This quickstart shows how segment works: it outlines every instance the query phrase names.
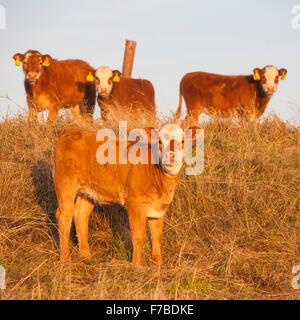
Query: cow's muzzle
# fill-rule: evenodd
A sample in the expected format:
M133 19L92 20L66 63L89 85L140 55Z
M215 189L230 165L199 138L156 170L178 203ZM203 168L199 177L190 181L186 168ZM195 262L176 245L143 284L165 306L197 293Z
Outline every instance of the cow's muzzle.
M26 75L26 79L29 83L33 84L39 79L40 75L39 73L33 72L28 72Z

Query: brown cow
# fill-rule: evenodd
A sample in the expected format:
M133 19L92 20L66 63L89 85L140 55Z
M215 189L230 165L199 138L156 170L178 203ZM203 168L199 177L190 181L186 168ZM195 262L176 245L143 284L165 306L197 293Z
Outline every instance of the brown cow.
M102 66L97 69L94 75L95 84L98 95L98 103L101 110L101 116L103 120L107 120L109 118L115 118L119 119L122 113L122 112L130 117L143 117L149 119L156 119L156 114L155 95L153 86L151 82L147 80L141 79L126 78L121 75L120 71L116 70L112 71L109 67L104 67Z
M99 133L92 131L70 128L65 130L60 137L56 147L53 174L55 187L58 203L57 215L60 241L60 254L62 262L69 258L69 237L72 220L74 218L78 238L80 255L86 258L90 258L90 251L88 241L88 220L96 202L101 204L118 203L127 209L129 218L133 247L133 264L142 265L142 249L145 238L145 231L147 218L152 240L152 259L156 265L160 265L162 260L160 243L164 216L175 193L183 163L184 135L183 131L177 124L167 124L159 131L150 132L150 128L146 128L144 135L145 159L144 163L130 161L130 155L137 155L136 143L115 137L104 141L99 138ZM192 126L190 133L190 137L194 138L198 128ZM107 149L109 154L116 154L115 159L112 155L111 162L104 156ZM153 135L151 140L157 148L155 152L148 136ZM150 161L157 156L157 162ZM106 150L102 154L99 149Z
M187 115L198 121L200 113L204 112L212 116L244 116L249 118L253 118L261 116L265 110L269 101L276 90L279 82L279 76L283 80L287 72L287 69L278 69L273 66L267 66L262 69L256 68L253 71L254 75L238 76L229 76L200 72L187 73L181 80L180 85L179 106L175 114L175 120L179 119L181 113L182 99L183 95L187 110Z
M49 110L48 120L52 121L56 119L60 108L72 108L73 116L81 118L82 115L92 116L94 109L96 94L94 85L86 81L87 75L95 70L89 64L81 60L60 60L52 59L50 55L43 55L39 52L34 50L30 50L23 54L17 53L12 57L18 67L22 62L25 75L25 88L27 97L27 101L29 109L29 117L33 120L37 118L37 113L45 110Z

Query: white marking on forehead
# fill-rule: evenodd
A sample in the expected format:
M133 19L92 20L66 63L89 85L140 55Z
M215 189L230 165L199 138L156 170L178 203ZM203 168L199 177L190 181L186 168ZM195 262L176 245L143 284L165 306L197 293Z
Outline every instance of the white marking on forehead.
M104 80L106 79L107 80L113 75L112 71L109 67L105 66L102 66L98 68L95 74L96 74L96 76L101 80L99 81Z
M272 66L266 66L265 69L265 76L268 82L268 80L271 80L272 81L275 77L279 75L279 73L276 67Z
M25 54L23 61L23 62L28 60L29 57L32 56L32 53L29 53Z
M27 61L30 57L35 55L35 54L28 52L30 53L26 53L24 57L23 61ZM40 56L39 55L39 60L42 61L42 57Z
M180 126L176 124L167 124L160 130L159 135L159 136L163 138L165 133L166 134L169 136L169 139L166 140L176 139L174 140L182 140L184 136L184 133Z

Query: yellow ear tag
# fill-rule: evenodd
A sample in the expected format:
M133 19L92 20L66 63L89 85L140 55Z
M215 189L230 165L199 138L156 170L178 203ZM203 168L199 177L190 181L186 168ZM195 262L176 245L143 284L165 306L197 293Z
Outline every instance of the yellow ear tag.
M95 78L94 77L91 73L90 71L88 75L86 78L87 81L90 82L94 82Z
M258 71L255 71L254 76L253 75L254 80L260 80L261 79Z
M46 67L49 67L50 66L50 62L48 58L46 57L42 65Z
M281 76L281 80L284 80L286 76L286 73L284 71Z
M20 66L21 62L19 58L19 57L18 55L15 61L15 65L17 66Z
M120 82L120 78L118 74L119 73L115 73L115 76L113 78L113 82Z

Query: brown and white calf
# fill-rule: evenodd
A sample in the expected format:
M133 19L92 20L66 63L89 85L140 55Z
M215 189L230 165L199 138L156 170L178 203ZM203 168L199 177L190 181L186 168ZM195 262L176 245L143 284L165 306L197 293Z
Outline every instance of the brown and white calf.
M119 120L122 113L131 117L143 117L149 119L155 119L156 115L155 94L153 85L149 80L141 79L126 78L117 70L112 71L109 67L101 66L95 72L94 77L96 88L98 95L97 101L101 111L101 116L103 120L107 120L109 118L116 118Z
M287 73L287 69L278 69L273 66L265 66L263 69L255 68L252 75L246 75L230 76L200 72L194 72L186 74L182 79L180 83L179 106L175 114L175 120L179 119L181 113L182 97L183 96L186 106L188 117L192 117L197 122L200 114L204 112L209 115L214 116L243 116L249 118L253 118L261 116L265 110L268 103L278 87L279 77L283 80Z
M74 218L79 245L80 254L84 257L90 257L90 251L88 241L88 224L89 216L93 209L95 201L101 204L111 204L118 203L126 208L128 213L133 245L133 264L142 265L142 249L145 238L146 223L147 219L152 241L152 259L155 264L160 265L162 260L160 243L162 234L164 216L174 196L183 164L183 153L184 135L183 131L178 125L168 124L162 128L153 140L157 147L158 161L152 161L155 152L150 142L150 128L145 129L148 135L144 147L146 147L148 160L147 162L132 164L132 161L120 161L119 151L127 159L131 149L135 147L135 143L121 140L117 137L113 140L97 141L97 132L70 128L65 130L60 137L56 147L53 174L55 187L58 203L57 215L60 241L60 249L61 261L69 258L69 237L72 220ZM115 163L100 163L104 159L99 156L99 148L108 142L108 147L117 154ZM197 127L193 127L190 132L191 138L195 137ZM122 143L126 143L127 151L120 147Z
M44 55L34 50L30 50L23 54L17 53L12 57L18 67L22 62L25 78L25 88L30 119L36 119L38 112L49 110L48 120L56 120L60 108L71 108L73 113L76 118L84 116L92 117L96 98L95 86L86 80L87 75L95 70L86 62L81 60L60 60L52 59L50 55L46 54Z

